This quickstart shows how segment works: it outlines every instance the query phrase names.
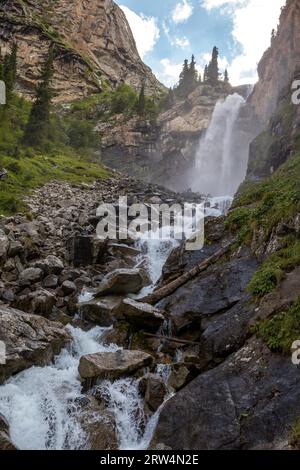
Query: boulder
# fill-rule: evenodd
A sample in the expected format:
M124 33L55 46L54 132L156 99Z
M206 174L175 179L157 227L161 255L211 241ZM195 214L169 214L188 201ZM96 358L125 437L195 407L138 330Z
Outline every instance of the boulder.
M153 357L146 353L139 351L123 350L119 350L115 352L107 352L88 355L81 357L79 367L79 374L84 381L89 380L106 379L110 379L114 380L123 377L133 375L137 373L146 367L153 365Z
M0 260L4 260L5 259L8 252L9 246L9 242L8 238L2 230L0 230Z
M54 274L58 275L59 274L63 271L64 267L63 262L57 257L53 255L48 255L47 258L39 260L34 263L34 267L39 268L43 271L45 275Z
M49 274L43 281L43 286L46 288L56 288L58 284L58 276L54 275L55 274Z
M120 305L122 301L122 297L117 297L112 296L108 297L105 297L88 302L82 303L78 305L80 315L83 320L90 321L99 325L103 327L107 327L111 326L114 320L114 313Z
M198 326L205 318L222 313L231 308L242 299L246 288L258 266L257 260L247 253L242 258L235 258L227 262L220 264L214 266L201 275L190 281L181 287L175 292L158 303L157 307L168 312L175 330L179 331L190 326ZM199 253L185 255L197 258L202 256L200 251ZM195 267L195 262L190 261L191 265Z
M41 289L43 288L37 290L21 296L17 298L16 302L14 304L15 307L25 312L29 313L33 313L47 318L51 315L53 308L56 303L56 298L52 293L45 289Z
M139 390L141 394L145 399L145 403L151 412L155 412L160 406L164 401L168 391L167 387L161 378L158 377L153 374L149 374L142 378L139 383Z
M14 450L18 450L17 449L12 442L10 438L9 429L9 425L7 421L4 416L0 414L0 451L10 450L10 451Z
M139 292L147 283L146 277L143 269L139 268L135 269L118 269L108 274L101 283L96 293L96 296L113 295L126 295L132 293L134 294Z
M36 268L30 267L32 268L28 268L21 272L19 279L20 284L23 286L29 286L41 280L43 276L43 272L40 268Z
M168 380L168 385L176 391L180 390L182 388L187 384L189 380L190 372L188 368L183 364L174 364Z
M63 328L61 324L52 322L42 317L36 315L32 315L0 305L0 340L5 346L6 350L5 363L0 365L0 383L2 383L12 375L17 373L34 365L42 366L49 363L71 339L70 334Z
M61 288L64 294L65 295L67 296L73 294L77 289L77 287L75 283L67 280L63 282Z
M118 309L116 315L118 319L122 319L140 329L144 329L150 331L156 332L163 324L166 318L164 312L148 304L135 301L131 299L124 299L122 303Z
M99 405L95 398L89 396L84 399L84 402L80 410L79 417L81 426L87 438L87 446L88 450L118 450L118 439L116 421L113 413Z
M158 444L163 444L175 450L197 450L274 449L281 449L288 440L290 432L300 413L300 376L298 367L293 364L289 355L273 354L257 337L253 337L239 351L231 355L220 365L200 375L164 404L152 442L151 449Z

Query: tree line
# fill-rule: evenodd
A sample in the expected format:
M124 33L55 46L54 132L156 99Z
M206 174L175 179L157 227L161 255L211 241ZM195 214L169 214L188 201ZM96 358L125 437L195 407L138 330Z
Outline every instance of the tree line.
M181 97L187 97L197 86L206 84L215 87L222 81L224 83L229 83L229 76L228 71L226 68L224 74L220 73L218 60L219 58L219 49L215 46L212 51L211 61L205 66L203 76L197 71L195 57L193 54L190 62L186 58L184 62L181 73L180 73L178 85L170 89L167 99L171 106L174 102L176 96Z

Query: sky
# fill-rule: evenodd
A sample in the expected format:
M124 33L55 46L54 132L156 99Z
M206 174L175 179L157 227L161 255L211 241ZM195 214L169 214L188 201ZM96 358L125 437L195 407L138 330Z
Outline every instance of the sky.
M195 55L199 72L203 72L204 66L210 60L212 48L216 45L220 52L219 66L222 72L227 66L229 73L230 81L233 85L250 84L257 82L257 65L265 50L270 46L271 32L273 28L277 28L281 7L285 5L286 0L116 0L128 19L134 35L139 52L144 62L151 67L158 79L168 87L175 85L178 80L184 59Z

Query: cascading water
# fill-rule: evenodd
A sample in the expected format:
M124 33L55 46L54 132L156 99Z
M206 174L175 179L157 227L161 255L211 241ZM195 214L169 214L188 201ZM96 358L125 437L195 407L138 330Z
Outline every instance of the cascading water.
M196 156L196 166L193 170L190 182L192 190L199 191L204 194L210 194L213 196L233 196L239 185L245 177L248 157L248 142L242 142L244 136L237 130L237 122L241 109L245 103L244 98L237 94L233 94L228 96L224 102L218 102L215 107L210 125L205 135L201 140L199 146Z
M101 337L107 329L96 327L88 332L69 326L68 328L74 339L70 348L64 349L53 364L45 367L33 367L12 378L4 385L0 387L0 413L4 415L9 422L11 437L15 445L21 450L46 450L79 449L86 448L86 436L81 427L78 417L79 410L75 401L82 397L80 379L78 373L79 360L82 355L100 352L111 352L119 349L116 345L104 346L101 342Z

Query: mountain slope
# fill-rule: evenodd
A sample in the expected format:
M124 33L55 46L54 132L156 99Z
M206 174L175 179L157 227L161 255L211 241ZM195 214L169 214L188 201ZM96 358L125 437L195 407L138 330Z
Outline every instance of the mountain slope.
M156 94L164 88L142 61L138 53L134 39L128 23L122 10L111 0L90 0L83 2L79 0L58 0L54 2L50 0L43 1L35 0L0 0L0 47L3 53L10 49L13 42L18 42L18 89L24 96L31 96L41 68L51 44L55 44L55 70L54 89L56 93L56 102L66 102L83 97L101 90L107 81L114 86L124 82L136 89L140 89L141 83L145 79L146 91L150 94Z

